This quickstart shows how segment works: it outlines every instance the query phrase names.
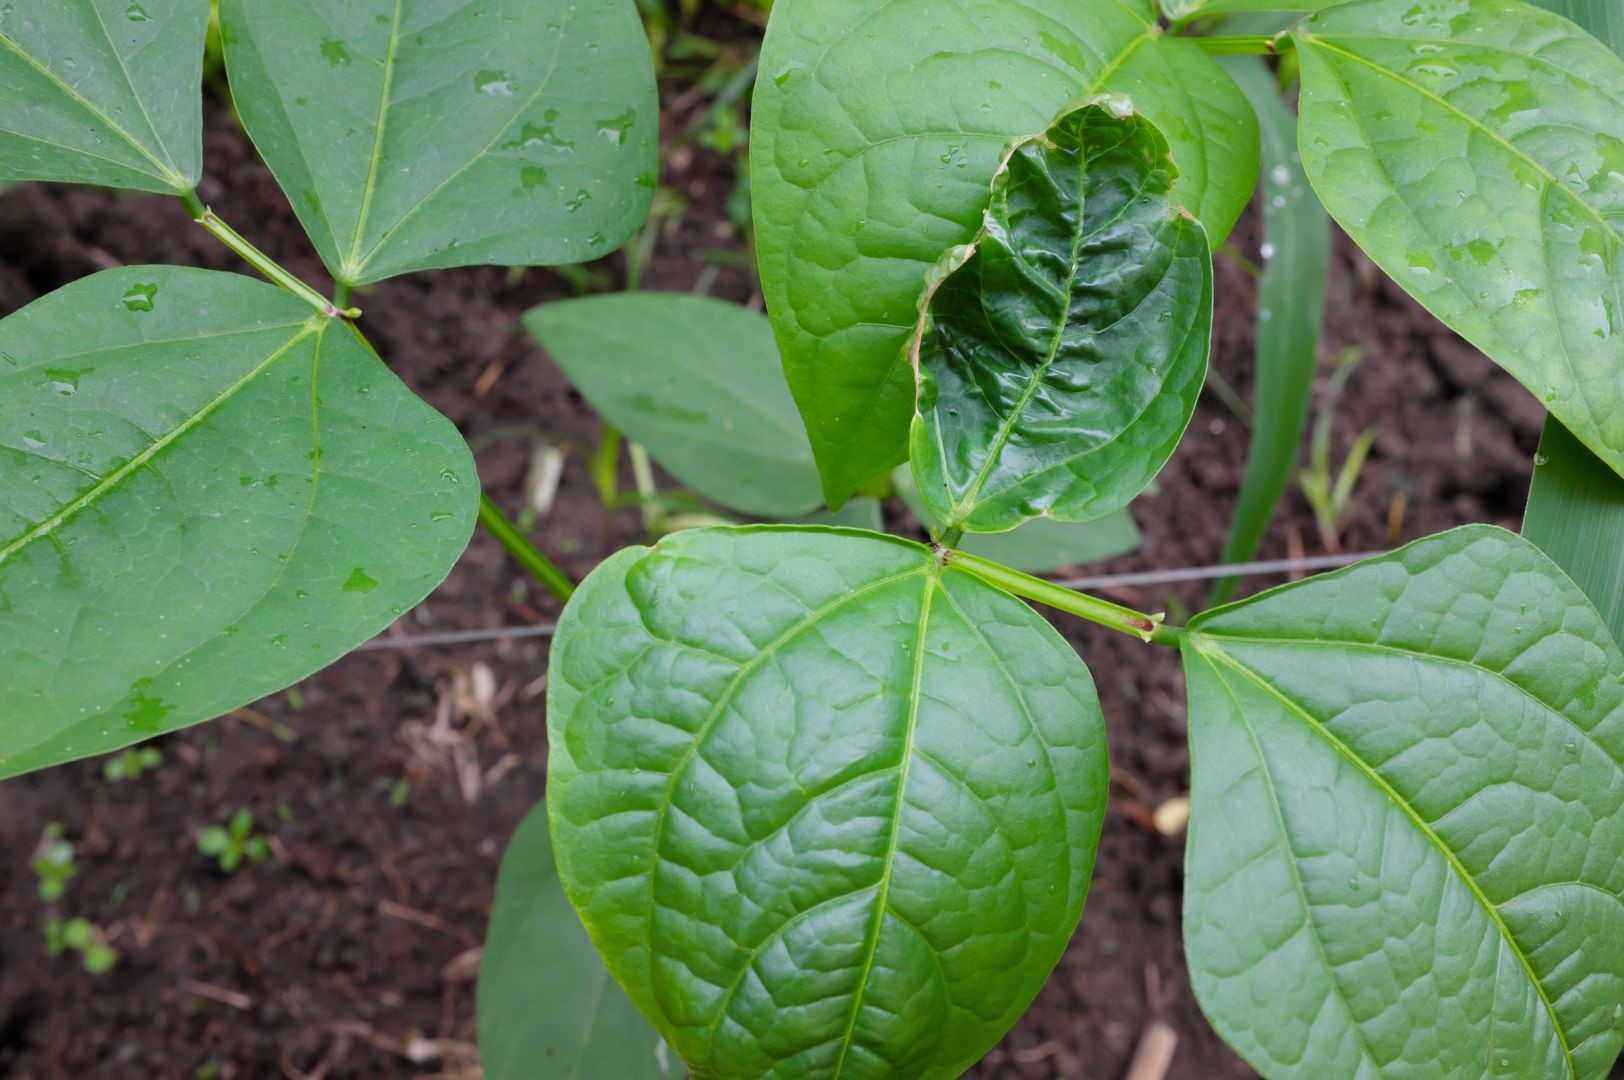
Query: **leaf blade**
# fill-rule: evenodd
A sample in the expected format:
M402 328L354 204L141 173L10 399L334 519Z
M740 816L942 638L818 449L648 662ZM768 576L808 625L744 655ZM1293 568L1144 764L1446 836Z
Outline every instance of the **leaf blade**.
M1603 815L1624 788L1624 658L1581 593L1532 545L1503 530L1479 525L1428 538L1396 553L1197 618L1184 656L1191 685L1195 809L1189 848L1186 936L1199 999L1221 1032L1265 1075L1308 1075L1317 1070L1384 1075L1416 1062L1445 1075L1556 1075L1601 1076L1624 1041L1614 1009L1624 985L1624 949L1595 944L1624 923L1613 859L1624 843L1618 826L1552 826L1557 806Z
M201 81L204 38L209 18L207 4L189 0L154 8L155 14L112 0L65 0L61 3L10 7L0 18L0 78L10 89L7 114L0 126L0 178L85 183L165 194L181 194L191 190L201 177Z
M1555 418L1549 418L1542 437L1522 532L1558 564L1589 597L1617 640L1624 643L1624 479L1577 441Z
M1300 150L1308 173L1333 218L1411 295L1525 384L1586 444L1617 470L1624 470L1624 413L1614 407L1619 367L1612 342L1624 325L1624 237L1618 223L1624 191L1611 162L1624 159L1624 61L1566 21L1513 0L1461 0L1409 17L1413 6L1391 0L1363 0L1326 9L1305 22L1295 34L1303 67ZM1412 137L1417 128L1430 134L1424 149Z
M699 1074L721 1076L828 1077L847 1070L955 1077L1018 1017L1069 938L1087 886L1106 779L1096 700L1080 662L1029 609L958 571L940 571L924 547L848 530L757 527L677 533L654 550L628 549L590 577L562 621L549 692L550 786L560 876L615 976ZM974 684L987 707L986 725L947 704ZM1034 848L1030 855L997 838L1008 817ZM944 935L963 933L960 949L943 950ZM948 929L938 911L964 910Z
M226 60L243 120L336 280L356 286L419 270L489 263L527 265L584 261L610 251L641 224L651 204L655 161L653 64L633 5L617 0L590 6L521 0L482 0L448 13L420 0L368 0L363 6L323 0L224 0L221 11ZM358 102L364 114L320 107L321 101Z
M669 473L702 495L739 512L778 520L808 514L822 506L821 488L801 421L778 365L776 344L767 317L737 305L699 296L645 292L607 295L554 302L535 308L525 316L525 324L601 417L644 447Z
M933 516L951 528L1000 533L1036 516L1071 523L1095 520L1120 510L1154 478L1188 426L1206 369L1212 321L1212 260L1202 226L1173 208L1167 198L1176 173L1165 140L1145 119L1090 104L1014 150L995 179L982 233L929 296L913 357L920 386L910 454L919 491Z
M762 276L787 375L806 422L831 505L905 459L914 392L903 355L927 273L944 252L973 238L1006 142L1047 128L1061 112L1099 93L1123 93L1172 136L1186 183L1179 196L1217 239L1228 233L1251 188L1257 157L1256 120L1232 81L1193 44L1156 35L1149 5L1137 0L1078 7L1060 0L1004 8L984 18L977 9L879 0L801 0L777 4L768 32L753 111L751 156Z
M498 877L477 991L477 1018L482 1067L491 1080L516 1080L534 1076L539 1062L547 1062L571 1077L615 1076L631 1080L664 1080L674 1074L662 1061L665 1051L658 1036L613 981L564 894L554 863L545 803L537 805L523 821L509 843Z
M233 275L171 267L136 267L98 273L0 321L0 413L9 432L0 452L12 464L0 478L0 601L8 615L0 629L0 776L110 750L208 719L299 680L387 625L443 578L471 534L476 486L466 448L448 423L413 396L340 323L311 316L308 306L280 290ZM370 518L367 532L350 529L351 514Z

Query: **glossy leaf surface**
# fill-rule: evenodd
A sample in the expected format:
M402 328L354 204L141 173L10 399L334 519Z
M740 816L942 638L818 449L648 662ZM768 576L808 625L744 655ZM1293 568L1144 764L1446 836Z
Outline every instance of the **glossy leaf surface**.
M1121 509L1148 484L1173 452L1191 416L1205 376L1212 324L1212 265L1205 231L1168 200L1175 173L1164 138L1143 118L1088 105L1015 150L993 183L992 201L971 252L958 252L930 297L913 355L920 382L911 456L918 489L932 515L946 526L998 533L1037 516L1067 522L1096 520Z
M0 112L0 179L65 181L161 193L184 193L196 185L201 175L201 85L204 38L209 18L208 0L153 0L144 4L121 0L37 0L0 6L0 87L4 87L4 105Z
M988 1050L1029 1005L1077 926L1098 839L1108 781L1103 730L1092 680L1072 649L1031 609L904 540L845 530L755 527L684 532L614 556L589 577L563 615L550 662L548 792L561 879L613 973L698 1075L713 1078L956 1077Z
M576 1080L662 1080L682 1074L667 1048L610 976L563 891L554 862L545 804L540 804L527 816L509 843L499 874L478 984L478 1022L481 1067L486 1080L531 1080L542 1075Z
M1595 605L1617 641L1624 644L1624 479L1595 457L1554 419L1548 421L1540 445L1522 533L1565 571Z
M1224 562L1248 562L1257 554L1296 465L1307 425L1324 311L1331 245L1330 219L1311 189L1296 149L1297 118L1283 103L1272 71L1257 57L1229 57L1221 61L1257 109L1263 149L1262 209L1264 221L1263 272L1259 280L1253 424L1246 471L1235 507ZM1232 594L1235 578L1218 583L1214 594L1220 603Z
M965 534L956 549L968 552L1030 574L1041 574L1067 567L1088 564L1138 550L1142 536L1131 512L1125 509L1096 521L1080 523L1062 523L1043 518L1033 519L1011 531L992 534ZM938 534L940 528L919 496L909 469L902 467L892 474L897 493L926 529Z
M646 218L654 187L657 111L651 56L632 0L472 0L452 4L423 0L222 0L222 32L233 91L241 117L335 279L358 285L412 271L478 264L554 264L589 260L617 247Z
M1169 20L1180 21L1212 15L1272 12L1312 12L1346 0L1162 0L1161 7Z
M315 315L302 299L241 276L170 267L133 267L100 273L69 286L0 321L0 777L112 750L228 712L303 678L382 629L442 581L472 532L478 486L470 454L454 428L402 385L344 324Z
M1048 128L1061 113L1103 91L1124 94L1169 137L1180 174L1177 200L1201 219L1215 241L1225 237L1251 192L1257 165L1256 119L1231 79L1195 45L1160 35L1147 0L936 3L932 0L778 0L763 48L752 126L752 180L763 285L793 392L804 416L828 495L833 502L905 460L915 387L904 355L929 271L948 249L973 239L988 201L988 187L1010 142Z
M804 430L779 365L777 348L767 317L740 306L699 296L640 292L561 301L537 307L524 322L591 405L609 423L646 448L669 473L700 494L741 513L781 519L807 514L822 505L821 489Z
M1565 20L1513 0L1361 0L1324 10L1295 32L1302 73L1300 144L1306 170L1330 212L1375 261L1426 307L1528 386L1569 429L1616 470L1624 473L1624 415L1619 392L1624 372L1624 60Z
M1624 658L1589 602L1535 546L1505 530L1476 525L1433 537L1335 574L1292 585L1194 619L1183 651L1189 684L1193 801L1186 870L1185 946L1198 997L1220 1033L1266 1076L1603 1077L1624 1040Z

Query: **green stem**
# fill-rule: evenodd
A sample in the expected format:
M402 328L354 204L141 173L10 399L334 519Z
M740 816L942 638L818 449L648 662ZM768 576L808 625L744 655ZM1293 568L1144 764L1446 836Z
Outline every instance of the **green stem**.
M1183 38L1197 46L1210 55L1271 55L1276 52L1274 36L1258 36L1214 37L1198 36Z
M644 527L652 534L664 532L663 512L658 504L658 495L651 460L645 448L636 442L629 442L628 449L635 485L638 493Z
M346 282L335 282L333 305L340 309L349 309L352 293L352 286Z
M269 280L305 300L322 313L330 317L358 318L362 313L353 307L341 308L307 285L255 247L200 202L194 192L188 192L182 198L183 203L196 222Z
M604 422L598 446L591 462L591 473L603 507L611 509L619 503L618 463L622 440L621 432Z
M1182 635L1182 629L1163 625L1164 614L1149 615L1063 587L992 561L960 551L948 551L943 554L946 564L960 568L1005 591L1139 638L1143 641L1175 646Z
M531 542L486 494L482 493L479 511L479 522L485 529L507 552L510 556L532 575L550 592L561 601L567 602L573 594L575 587L557 566L538 549Z
M941 535L938 543L947 548L956 548L962 539L964 532L962 527L947 527Z

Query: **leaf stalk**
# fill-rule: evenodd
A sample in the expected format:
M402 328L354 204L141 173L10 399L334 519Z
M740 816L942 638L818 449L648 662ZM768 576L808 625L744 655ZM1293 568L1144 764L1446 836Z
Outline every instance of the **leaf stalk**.
M561 602L567 602L575 591L575 587L560 569L528 539L520 529L508 518L488 495L482 492L478 517L479 522L486 532L502 546L506 552Z
M960 551L943 551L944 564L958 567L1005 591L1138 638L1148 643L1176 646L1183 634L1182 628L1164 625L1165 614L1148 615L1120 605L1075 591L984 558Z
M1277 50L1275 36L1197 36L1185 38L1210 55L1274 55Z
M362 314L359 309L352 307L341 307L320 294L259 250L202 203L194 192L188 192L181 197L184 205L197 223L269 280L309 303L324 315L333 318L357 319Z

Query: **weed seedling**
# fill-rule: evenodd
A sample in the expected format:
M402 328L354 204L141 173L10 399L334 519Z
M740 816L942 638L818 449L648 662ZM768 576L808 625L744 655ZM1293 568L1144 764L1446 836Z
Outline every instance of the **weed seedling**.
M45 826L32 863L32 867L37 879L37 894L44 901L56 901L64 895L67 885L78 873L73 845L64 838L64 829L60 822L51 822Z
M56 956L71 951L79 954L84 969L92 975L102 975L113 969L118 959L118 953L107 944L102 930L84 918L73 918L65 921L54 916L46 920L43 928L47 955Z
M252 812L245 808L238 811L225 826L208 826L197 836L197 846L203 854L217 859L219 867L226 874L233 874L246 860L254 864L263 863L270 853L269 841L263 836L255 833Z

